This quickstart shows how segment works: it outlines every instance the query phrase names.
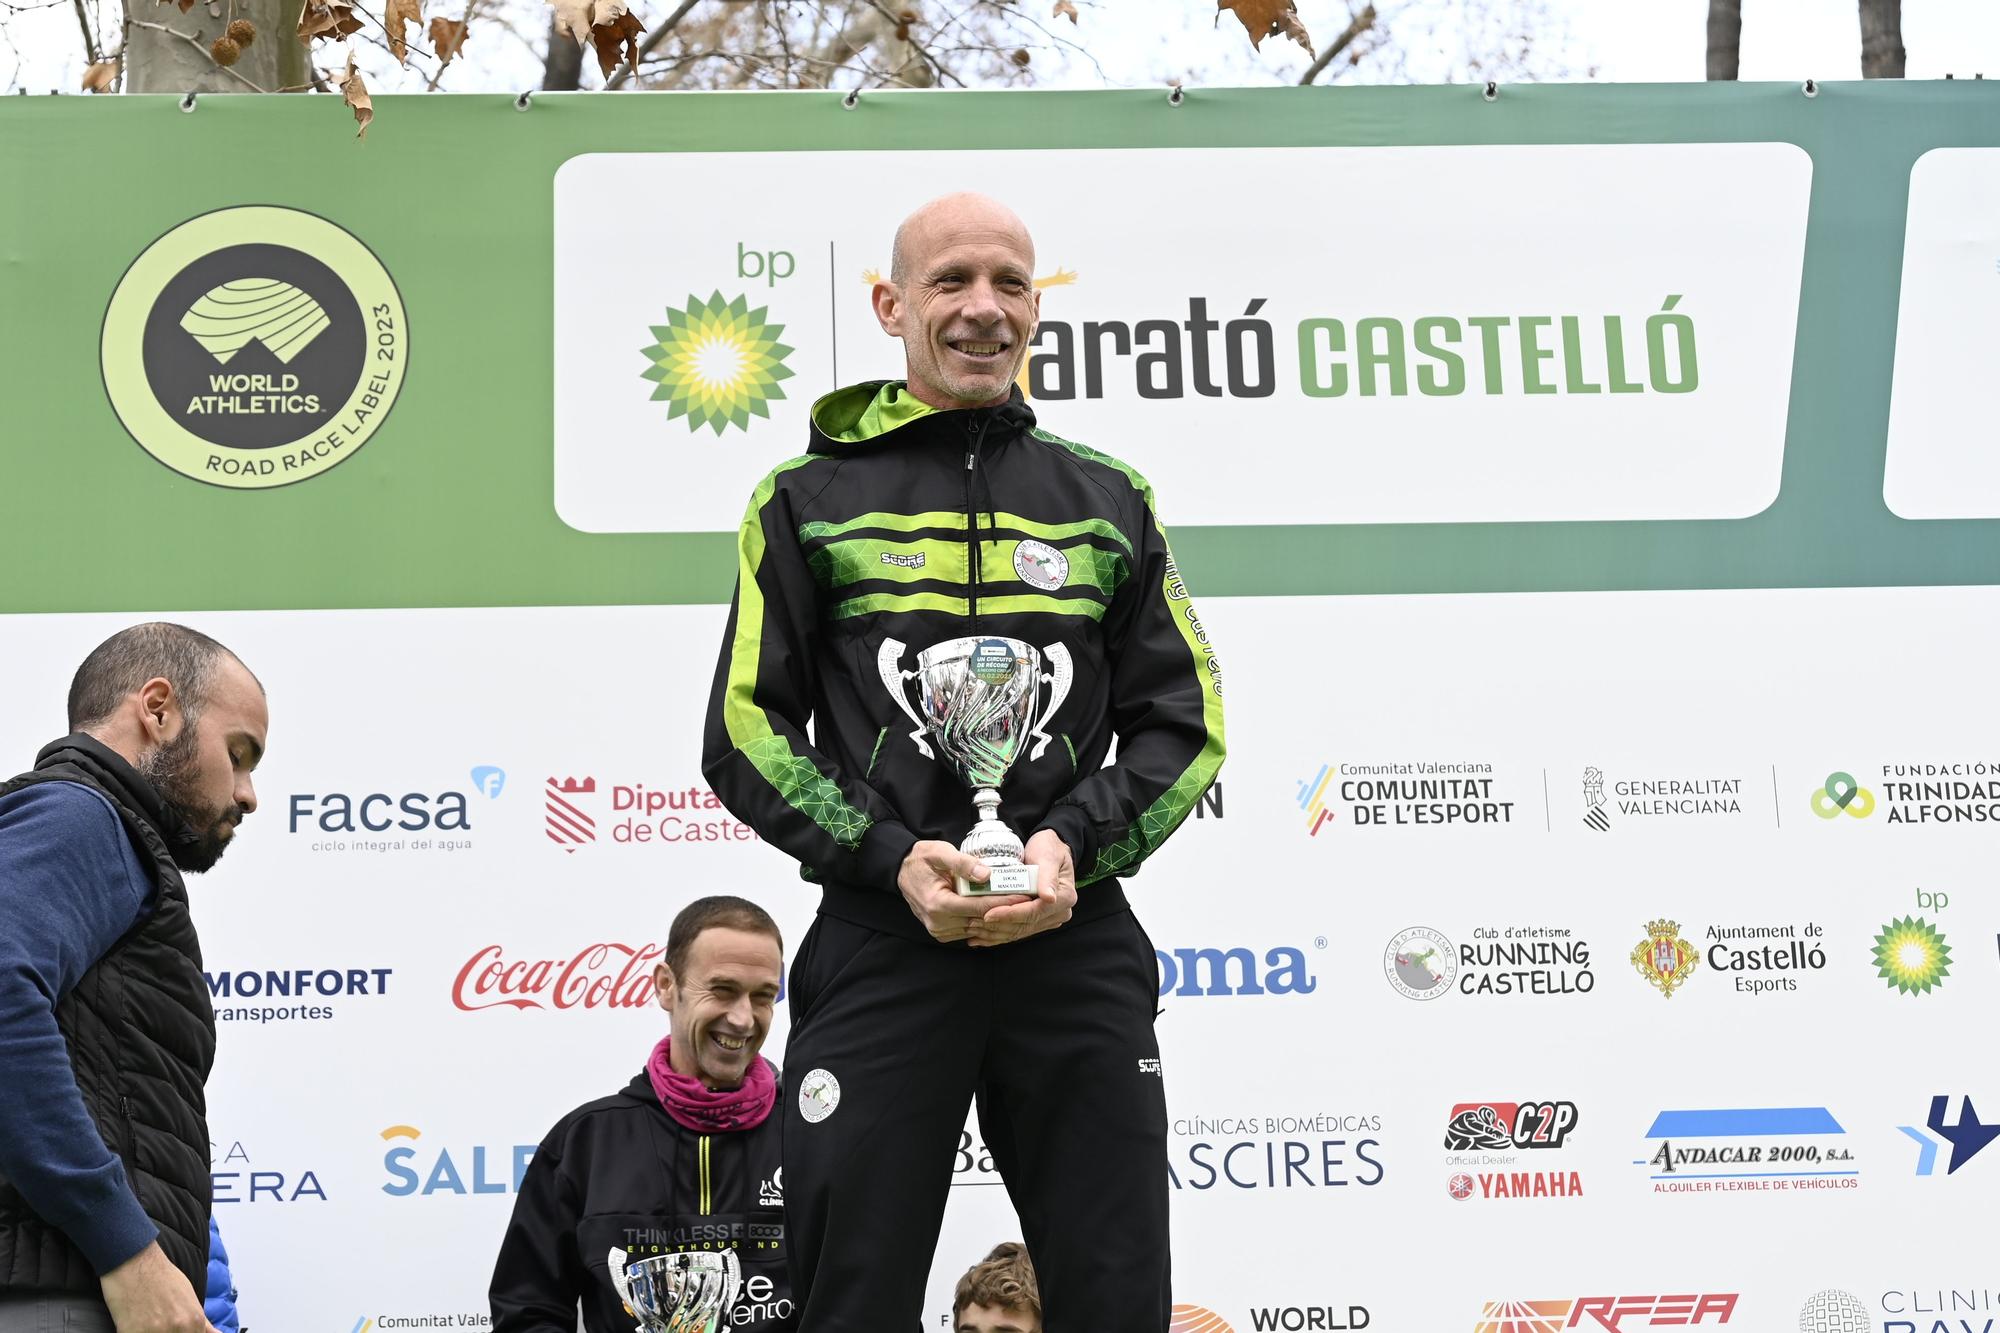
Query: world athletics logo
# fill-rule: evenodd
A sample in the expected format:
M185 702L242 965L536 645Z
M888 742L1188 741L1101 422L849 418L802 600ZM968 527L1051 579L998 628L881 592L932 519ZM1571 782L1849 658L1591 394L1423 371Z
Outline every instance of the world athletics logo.
M650 327L656 342L640 350L650 363L640 375L656 384L650 399L668 403L668 421L686 417L691 434L707 424L719 437L731 425L747 431L752 416L768 418L767 403L786 398L779 382L795 374L784 363L794 349L777 341L785 325L766 323L768 306L751 310L743 294L726 302L718 289L705 301L690 293L685 309L667 307L667 324Z

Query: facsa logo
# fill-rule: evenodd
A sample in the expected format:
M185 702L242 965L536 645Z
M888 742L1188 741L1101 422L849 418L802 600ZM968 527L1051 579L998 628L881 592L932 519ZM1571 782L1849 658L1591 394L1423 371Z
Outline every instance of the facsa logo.
M297 793L290 795L289 832L297 834L303 827L323 833L387 832L394 829L412 833L432 829L443 832L471 830L466 793L445 791L433 795L415 791L396 795L378 792L356 797L345 793L309 794Z
M439 1194L503 1194L518 1191L537 1146L532 1144L490 1149L474 1145L468 1159L469 1178L449 1149L439 1149L424 1166L424 1154L409 1145L391 1147L384 1156L384 1167L391 1179L380 1187L385 1194L397 1197ZM422 1133L413 1126L395 1125L380 1132L383 1141L418 1140Z
M1155 949L1159 972L1159 996L1211 996L1309 994L1317 989L1318 981L1309 971L1303 950L1285 945L1266 950L1261 965L1252 950L1243 946L1226 950L1210 948ZM1315 948L1325 949L1324 936L1315 941Z
M1610 1297L1597 1296L1555 1301L1499 1301L1486 1303L1473 1333L1553 1333L1576 1328L1617 1330L1647 1326L1691 1326L1711 1322L1718 1325L1729 1323L1739 1296L1735 1293Z
M2000 1122L1986 1123L1981 1121L1969 1096L1961 1097L1962 1111L1956 1123L1947 1123L1945 1119L1950 1100L1949 1094L1932 1097L1926 1127L1938 1137L1934 1138L1911 1126L1899 1126L1899 1131L1919 1143L1919 1153L1915 1174L1923 1177L1934 1174L1940 1139L1952 1145L1945 1174L1953 1174L1977 1155L2000 1134Z

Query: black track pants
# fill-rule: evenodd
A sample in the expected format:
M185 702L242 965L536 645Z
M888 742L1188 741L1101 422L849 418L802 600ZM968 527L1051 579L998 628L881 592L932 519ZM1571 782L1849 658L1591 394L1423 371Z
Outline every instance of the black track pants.
M1166 1108L1154 1032L1158 977L1152 945L1131 912L1120 912L991 949L956 949L878 932L828 915L817 917L792 967L789 996L793 1026L786 1046L784 1167L788 1240L801 1333L916 1333L968 1101L977 1093L980 1126L1017 1211L1040 1285L1045 1333L1166 1333L1170 1308Z

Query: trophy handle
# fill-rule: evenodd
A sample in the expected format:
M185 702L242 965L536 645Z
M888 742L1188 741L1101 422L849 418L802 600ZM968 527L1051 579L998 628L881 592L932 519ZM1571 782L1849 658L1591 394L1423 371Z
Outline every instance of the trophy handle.
M1039 760L1052 740L1044 728L1060 708L1072 686L1074 673L1072 658L1066 645L1058 643L1044 647L1044 656L1053 668L1052 672L1044 674L1041 679L1052 683L1052 688L1048 705L1041 711L1036 724L1031 733L1036 742L1029 756L1030 763Z
M637 1312L632 1300L629 1282L626 1272L627 1255L622 1247L612 1247L607 1258L608 1275L615 1291L628 1313L637 1318ZM644 1323L640 1322L634 1325L634 1333L644 1333Z
M881 680L902 711L915 726L909 736L924 757L934 759L934 755L925 737L927 728L910 703L903 682L906 676L916 674L904 672L899 664L907 646L901 641L891 638L885 640L878 651L877 666Z

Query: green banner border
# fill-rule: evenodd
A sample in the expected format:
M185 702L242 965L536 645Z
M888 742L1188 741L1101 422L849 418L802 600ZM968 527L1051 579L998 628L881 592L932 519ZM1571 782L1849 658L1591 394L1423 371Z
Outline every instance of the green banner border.
M0 98L0 301L8 480L0 491L0 611L708 603L728 598L734 539L720 534L580 534L560 522L552 505L552 176L566 158L585 152L1789 141L1813 156L1814 177L1782 488L1771 508L1748 520L1173 528L1177 553L1203 596L2000 584L2000 520L1903 521L1881 499L1909 169L1933 147L2000 145L2000 87L1988 81L1826 83L1809 99L1796 84L1508 86L1489 104L1478 87L1191 90L1177 108L1164 92L869 93L850 111L836 94L537 94L526 113L508 96L381 97L365 144L337 98L204 96L190 115L172 97ZM318 213L362 238L392 273L416 329L419 372L368 449L307 485L236 494L171 475L133 444L109 406L96 367L104 305L132 258L178 221L240 203L280 205ZM604 238L606 281L647 238Z

